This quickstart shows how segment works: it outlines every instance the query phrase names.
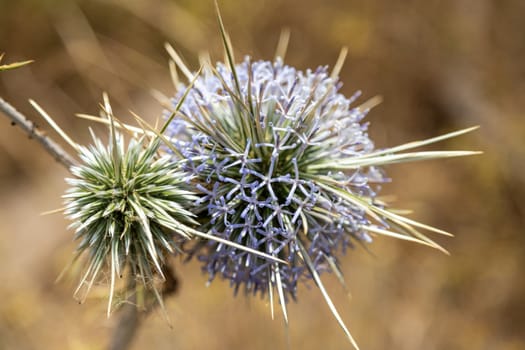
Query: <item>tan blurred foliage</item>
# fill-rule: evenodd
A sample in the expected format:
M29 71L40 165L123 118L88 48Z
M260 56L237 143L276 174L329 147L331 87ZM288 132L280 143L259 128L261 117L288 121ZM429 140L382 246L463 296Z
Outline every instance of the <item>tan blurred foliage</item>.
M220 5L238 57L249 54L256 59L272 59L281 28L292 30L286 62L302 69L334 63L342 46L349 46L349 55L341 74L345 95L361 89L365 99L380 94L385 101L370 113L371 133L379 148L479 124L479 132L439 145L445 149L484 150L484 156L388 167L393 182L382 189L385 195L396 194L396 206L415 209L414 218L456 233L454 239L439 239L451 252L450 258L423 247L381 238L370 247L372 255L360 249L348 252L342 263L354 296L349 302L332 275L326 281L343 316L363 349L525 349L525 283L519 277L525 262L525 176L522 169L525 163L525 23L525 2L518 0L397 1L377 0L273 0L247 1L221 0ZM131 0L127 1L0 0L0 52L7 52L3 62L34 59L31 66L0 74L0 95L47 129L26 101L35 98L79 143L88 140L87 122L74 117L77 112L96 114L103 90L109 92L119 116L130 121L129 109L154 122L163 109L151 96L152 88L170 96L172 90L163 43L167 40L177 48L191 67L196 68L198 53L209 51L214 59L223 59L212 1ZM83 306L72 300L74 281L53 284L56 277L72 256L71 232L60 215L40 216L42 212L60 207L66 171L33 142L0 117L0 349L105 349L115 318L105 319L105 287L96 290ZM287 337L280 318L271 321L266 301L233 297L227 283L217 281L208 288L197 264L175 265L182 284L179 294L167 302L174 329L170 329L159 314L151 315L138 334L133 349L250 349L287 348ZM291 349L337 349L350 348L316 288L302 287L298 303L291 305L289 335Z

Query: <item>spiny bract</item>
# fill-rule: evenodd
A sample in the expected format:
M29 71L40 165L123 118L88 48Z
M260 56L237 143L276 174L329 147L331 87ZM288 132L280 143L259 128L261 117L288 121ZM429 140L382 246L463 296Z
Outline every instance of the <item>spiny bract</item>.
M88 265L77 291L84 290L88 292L102 269L109 265L111 277L111 290L108 310L109 314L114 290L116 277L120 276L127 267L131 275L149 290L155 290L154 276L163 276L163 269L166 255L174 253L178 249L174 237L174 233L184 238L190 237L185 225L194 223L192 214L185 209L197 198L188 189L183 174L169 156L159 156L159 138L149 142L144 138L136 139L132 138L126 148L121 134L115 134L113 141L106 147L102 141L93 135L93 144L88 147L79 146L80 165L72 167L71 171L75 178L66 179L70 187L64 196L66 204L65 215L74 222L70 225L76 230L76 239L80 240L78 256L87 253Z

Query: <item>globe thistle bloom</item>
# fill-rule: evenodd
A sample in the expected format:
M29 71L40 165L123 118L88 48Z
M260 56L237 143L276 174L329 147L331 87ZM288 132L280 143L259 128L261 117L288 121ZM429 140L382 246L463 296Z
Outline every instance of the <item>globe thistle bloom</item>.
M446 232L424 225L389 211L384 204L376 199L377 185L388 180L380 166L393 163L426 159L467 155L472 152L400 152L464 133L469 129L384 150L376 150L363 120L369 109L351 106L359 94L347 98L339 92L341 84L335 74L330 74L327 67L303 71L285 65L282 60L253 62L248 58L236 66L230 55L229 64L206 65L201 73L193 78L189 89L181 100L182 91L178 92L173 102L179 109L172 116L171 129L175 146L185 159L185 170L192 174L195 189L202 194L196 202L196 212L204 230L209 230L212 234L284 260L288 264L280 264L259 258L249 253L211 241L202 242L191 248L191 254L198 256L211 282L217 275L229 280L236 293L241 287L247 293L273 296L277 292L286 319L286 303L289 298L296 299L298 281L313 279L322 292L332 311L351 339L318 276L324 271L332 270L342 278L337 259L348 247L371 242L374 235L385 235L416 242L444 250L420 232L420 228L446 234Z
M236 78L226 65L218 64L215 74L210 68L196 79L180 110L181 116L173 126L180 129L181 123L188 123L186 139L176 142L186 161L186 168L199 182L195 188L204 195L199 199L197 212L207 217L204 227L216 235L285 259L289 264L281 266L255 258L249 254L211 243L205 243L209 248L207 254L198 254L212 280L218 273L231 281L236 290L242 286L246 292L265 294L278 283L285 298L297 296L297 281L312 275L301 256L305 254L312 258L313 270L318 273L326 269L327 261L356 241L370 241L370 234L360 227L371 224L363 208L345 199L338 191L359 194L361 198L373 199L375 195L370 183L385 181L382 172L375 167L357 168L347 174L333 169L315 167L324 162L362 156L372 152L373 144L366 134L366 125L359 124L367 111L349 108L352 101L337 93L338 85L329 75L325 66L314 71L300 72L278 60L274 62L252 62L248 59L235 67Z

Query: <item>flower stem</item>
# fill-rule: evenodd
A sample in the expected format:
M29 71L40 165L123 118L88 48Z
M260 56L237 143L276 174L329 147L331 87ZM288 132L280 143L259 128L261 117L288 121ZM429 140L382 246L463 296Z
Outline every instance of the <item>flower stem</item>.
M136 305L136 296L133 292L128 298L126 303L124 303L119 311L119 320L113 332L108 349L109 350L125 350L129 349L133 339L145 317L157 307L159 303L154 301L154 297L146 299L152 301L145 305L145 310L141 312L138 309ZM162 293L163 299L177 292L178 286L178 280L172 268L168 266L164 266L163 273L166 279ZM136 281L133 275L129 275L128 290L135 290Z

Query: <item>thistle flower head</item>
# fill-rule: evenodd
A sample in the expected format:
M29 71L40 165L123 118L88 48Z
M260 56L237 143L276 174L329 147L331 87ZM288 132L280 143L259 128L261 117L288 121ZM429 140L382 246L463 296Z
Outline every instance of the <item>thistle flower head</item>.
M390 212L376 197L376 184L386 181L381 165L406 161L465 155L471 152L400 152L467 132L471 129L384 150L376 150L367 133L367 125L361 121L368 112L368 108L351 106L359 94L347 98L338 91L341 86L336 74L329 74L327 66L313 70L300 71L284 64L282 60L253 62L248 58L236 66L229 55L228 65L206 66L201 74L196 76L182 99L180 90L173 102L178 110L171 125L175 146L185 159L185 170L193 175L196 190L202 194L196 202L196 211L202 222L202 228L217 236L284 260L287 265L261 259L247 252L211 241L203 242L193 247L191 253L198 256L211 281L218 275L230 281L236 292L242 287L246 293L261 294L277 292L286 319L286 303L289 298L296 298L298 281L313 279L323 294L333 313L351 341L355 344L334 307L319 277L322 272L332 269L343 282L337 259L349 246L372 242L372 235L386 235L443 249L420 232L420 228L446 233Z
M346 173L318 165L368 154L373 150L373 144L366 132L366 124L360 123L367 111L349 106L357 95L349 99L338 93L339 82L330 76L325 66L313 71L302 72L283 64L282 60L252 62L248 59L235 67L236 79L226 66L219 64L215 74L209 68L194 83L180 110L183 116L175 127L180 128L180 122L189 123L187 140L178 142L182 155L188 159L186 169L202 182L196 186L203 194L199 201L200 210L209 218L205 226L214 234L286 260L288 265L278 266L231 247L210 243L208 253L199 255L212 279L217 273L230 280L236 289L242 286L248 292L267 292L278 280L286 297L296 297L297 281L312 275L300 255L307 254L311 257L314 270L319 273L328 267L327 259L332 259L354 241L370 241L370 235L361 227L370 223L363 208L345 199L336 191L346 191L372 201L375 195L370 183L385 181L381 171L373 167L356 168Z
M84 289L87 293L101 272L109 266L111 278L108 314L111 307L116 278L122 275L125 270L149 290L155 290L154 278L158 276L163 277L163 269L166 256L175 252L178 248L174 235L184 238L189 237L186 224L193 224L192 214L185 209L196 197L189 191L183 174L169 156L159 156L159 138L149 142L145 138L131 139L126 148L123 136L114 132L112 142L107 146L98 138L93 135L93 144L87 147L78 146L81 164L72 168L71 172L75 177L66 180L70 187L64 196L66 204L65 215L74 222L70 225L76 230L75 238L79 240L78 255L87 255L88 264L76 293Z

